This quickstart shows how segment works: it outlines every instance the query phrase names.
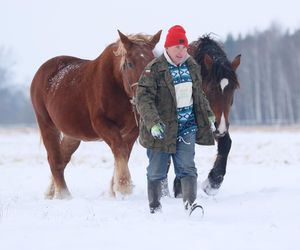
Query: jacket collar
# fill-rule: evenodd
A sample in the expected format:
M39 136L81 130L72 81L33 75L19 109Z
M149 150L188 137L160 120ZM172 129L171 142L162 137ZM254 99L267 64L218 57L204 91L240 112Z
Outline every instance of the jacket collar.
M175 64L171 59L168 54L166 50L164 51L164 55L169 64L170 64L177 67L178 65ZM184 60L179 66L180 66L187 61L187 60L190 56L191 55L187 54L185 59Z
M158 70L160 71L164 71L168 70L168 60L165 55L165 53L164 53L159 57L158 56L157 61L159 65ZM188 65L189 68L199 67L199 66L193 58L193 57L188 54L188 56L186 60L185 61Z

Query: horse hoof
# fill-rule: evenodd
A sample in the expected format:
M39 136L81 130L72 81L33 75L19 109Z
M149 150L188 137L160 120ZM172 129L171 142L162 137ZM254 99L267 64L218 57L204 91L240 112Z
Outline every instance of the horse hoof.
M116 197L117 194L121 194L122 196L127 195L128 195L132 194L133 188L134 186L130 180L126 179L126 180L121 178L118 182L113 182L113 179L112 182L112 186L111 184L112 190L111 188L111 193L113 197Z
M64 200L71 200L72 198L72 196L70 192L68 191L70 190L62 190L58 192L55 192L54 197L55 199Z
M217 185L212 185L209 180L210 179L206 179L201 185L201 187L206 194L212 196L216 195L218 193L219 189L219 188L221 185L221 183Z
M54 192L53 194L51 193L46 192L44 195L44 198L50 200L52 200L54 197Z
M50 184L47 189L44 195L45 199L52 199L54 198L55 190L54 184L52 180L50 183Z

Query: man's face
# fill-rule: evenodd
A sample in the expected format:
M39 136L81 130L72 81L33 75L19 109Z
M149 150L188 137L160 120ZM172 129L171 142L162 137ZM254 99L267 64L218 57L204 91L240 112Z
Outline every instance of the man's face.
M183 45L177 45L173 46L166 48L166 50L169 56L173 62L177 65L181 64L186 58L187 54L187 48Z

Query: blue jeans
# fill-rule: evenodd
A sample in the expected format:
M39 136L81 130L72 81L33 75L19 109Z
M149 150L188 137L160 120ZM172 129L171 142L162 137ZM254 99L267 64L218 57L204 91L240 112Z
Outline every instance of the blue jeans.
M157 180L161 180L167 178L168 167L168 163L171 157L173 161L176 176L180 178L187 176L192 176L197 177L197 170L195 166L194 158L195 154L195 133L190 133L184 136L177 138L176 153L172 154L159 151L151 149L147 149L147 154L149 161L149 165L147 168L147 178L152 181Z

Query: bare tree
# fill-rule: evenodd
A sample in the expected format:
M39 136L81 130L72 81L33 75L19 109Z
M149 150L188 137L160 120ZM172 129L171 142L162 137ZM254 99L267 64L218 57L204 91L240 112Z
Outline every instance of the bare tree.
M241 36L235 41L231 35L227 37L228 41L225 42L225 47L229 55L242 53L242 63L238 70L238 74L241 85L241 89L237 91L232 112L232 121L237 123L252 124L291 124L296 122L300 123L300 99L298 96L300 92L300 30L297 30L294 34L284 33L275 24L269 29L263 32L256 32L253 34L249 34L243 38Z

